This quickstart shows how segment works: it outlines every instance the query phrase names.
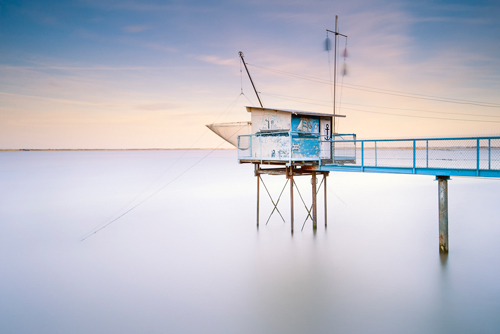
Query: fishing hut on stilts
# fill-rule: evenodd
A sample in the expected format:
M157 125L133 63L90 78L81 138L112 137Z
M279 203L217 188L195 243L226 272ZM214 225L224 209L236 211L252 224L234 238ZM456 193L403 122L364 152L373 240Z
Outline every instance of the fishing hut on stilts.
M333 152L336 146L331 141L333 137L340 137L355 140L355 134L339 135L335 133L335 119L346 115L337 115L335 103L336 89L336 53L338 36L348 37L337 32L337 22L338 18L336 15L335 26L335 31L327 30L327 34L332 32L335 36L334 53L333 114L318 113L283 109L264 108L241 52L239 54L261 107L247 107L247 111L251 113L251 134L238 136L239 163L254 163L254 173L257 179L257 228L260 222L260 184L262 183L274 207L266 223L276 211L285 222L285 220L278 208L278 204L288 183L290 188L290 211L291 233L294 233L294 190L295 188L307 212L306 221L309 217L312 221L313 231L316 231L318 223L317 196L323 185L324 193L324 223L327 228L327 177L330 171L321 171L316 168L323 163L344 163L355 159L355 148L350 152L346 152L346 147L341 148L347 155L334 157ZM263 180L261 175L285 175L287 180L276 202L274 201ZM311 176L311 186L312 204L309 208L305 202L294 179L299 176ZM322 179L318 186L318 175L322 175ZM327 37L327 50L330 46Z
M260 223L260 214L261 184L274 205L267 222L275 212L286 222L278 207L280 200L288 184L290 193L290 212L291 232L294 233L294 212L295 194L298 194L307 212L306 221L311 218L314 232L318 225L318 196L322 187L324 195L324 222L327 227L327 178L330 172L360 172L424 175L434 176L438 182L439 250L442 254L449 252L448 226L448 180L453 176L500 178L500 136L457 137L357 140L355 134L340 134L336 132L335 119L346 116L336 114L335 105L337 36L346 36L337 32L337 16L334 31L326 31L335 35L333 90L333 114L262 107L262 101L250 75L242 51L239 54L261 107L246 107L247 111L251 113L251 121L244 124L225 123L207 125L217 134L236 145L239 163L250 163L254 165L254 172L257 182L257 228ZM262 177L264 175L286 176L286 181L277 200L273 199ZM311 176L311 187L312 205L307 206L295 180L300 176ZM230 127L238 134L236 142L223 135L223 130ZM327 50L331 46L327 38ZM322 176L319 185L318 178Z
M313 224L313 230L317 229L318 220L317 209L317 197L322 185L324 192L325 213L324 222L327 227L327 177L330 171L321 171L316 168L323 163L333 163L331 136L333 118L346 116L311 112L257 107L247 107L247 111L251 113L251 119L252 129L251 134L238 136L238 158L240 163L254 163L254 172L257 179L257 227L260 222L260 186L263 185L271 200L274 207L268 219L276 212L284 219L278 208L278 204L288 183L290 188L290 212L291 232L294 232L294 190L296 191L307 210L306 220L310 218ZM287 181L276 201L272 198L261 175L278 175L285 176ZM299 176L311 176L311 184L312 206L308 208L294 179ZM355 159L355 150L352 150L349 155L343 157L337 156L335 160L344 162ZM321 181L318 185L318 176L323 176ZM355 135L344 135L353 139Z

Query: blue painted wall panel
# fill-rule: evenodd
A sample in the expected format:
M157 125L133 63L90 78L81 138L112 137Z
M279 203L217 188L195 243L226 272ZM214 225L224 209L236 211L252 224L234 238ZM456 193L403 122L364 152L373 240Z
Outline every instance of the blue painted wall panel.
M319 125L320 127L319 117L308 117L304 116L292 115L292 131L300 131L312 133L319 133L320 130Z
M319 157L320 151L318 138L314 137L304 136L300 136L294 135L292 138L292 158L314 158L318 159Z

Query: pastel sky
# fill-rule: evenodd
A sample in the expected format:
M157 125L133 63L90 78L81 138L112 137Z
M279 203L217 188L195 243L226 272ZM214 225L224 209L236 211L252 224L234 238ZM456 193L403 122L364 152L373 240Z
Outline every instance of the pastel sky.
M384 138L500 134L500 3L496 1L367 1L248 0L244 1L141 1L130 0L18 1L0 0L0 149L44 148L190 148L230 147L204 128L206 123L251 120L244 106L258 104L245 72L241 73L238 52L242 50L265 107L332 112L332 103L328 52L324 51L325 29L334 29L335 15L339 15L339 31L347 36L347 76L339 75L338 112L348 116L340 121L338 132L356 133L359 138ZM346 42L342 37L339 41L341 56ZM344 59L340 56L339 67L343 67Z

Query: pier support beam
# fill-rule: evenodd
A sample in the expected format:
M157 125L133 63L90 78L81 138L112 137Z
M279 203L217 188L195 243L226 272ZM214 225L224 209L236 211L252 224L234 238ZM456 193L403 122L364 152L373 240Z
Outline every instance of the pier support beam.
M293 166L289 166L291 167L287 167L287 177L290 181L290 203L291 215L290 217L291 221L291 233L293 236L294 228L294 200L293 193L294 187L293 170Z
M312 172L312 196L313 222L313 231L316 231L317 229L317 189L316 182L317 184L316 172Z
M323 173L324 189L324 205L325 223L325 230L327 227L327 175L328 175L327 173Z
M448 188L447 181L451 178L448 176L440 176L440 175L435 177L438 182L439 210L439 247L440 253L448 253L449 249L448 238Z
M260 197L259 193L260 183L260 175L258 171L259 169L259 165L257 164L255 164L255 175L257 178L257 230L259 227L259 204Z

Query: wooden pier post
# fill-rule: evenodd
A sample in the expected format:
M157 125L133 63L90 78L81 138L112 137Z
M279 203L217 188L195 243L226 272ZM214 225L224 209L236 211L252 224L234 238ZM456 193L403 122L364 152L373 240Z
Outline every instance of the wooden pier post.
M324 205L325 223L325 228L327 228L327 175L328 175L327 173L323 173L324 187Z
M313 231L316 231L317 229L317 197L316 188L317 190L316 183L317 183L316 176L316 172L313 171L312 174L312 196L313 216Z
M260 197L259 193L260 181L260 175L258 171L259 167L259 165L257 164L255 164L255 174L257 178L257 230L259 227L259 204Z
M290 182L290 199L291 217L291 233L293 236L294 228L294 203L293 190L294 186L293 173L293 166L289 166L291 167L287 167L287 172L288 170L287 177L289 178Z
M439 209L439 247L440 253L448 253L449 249L448 238L448 190L447 181L451 178L448 176L443 176L439 175L435 177L438 182Z

